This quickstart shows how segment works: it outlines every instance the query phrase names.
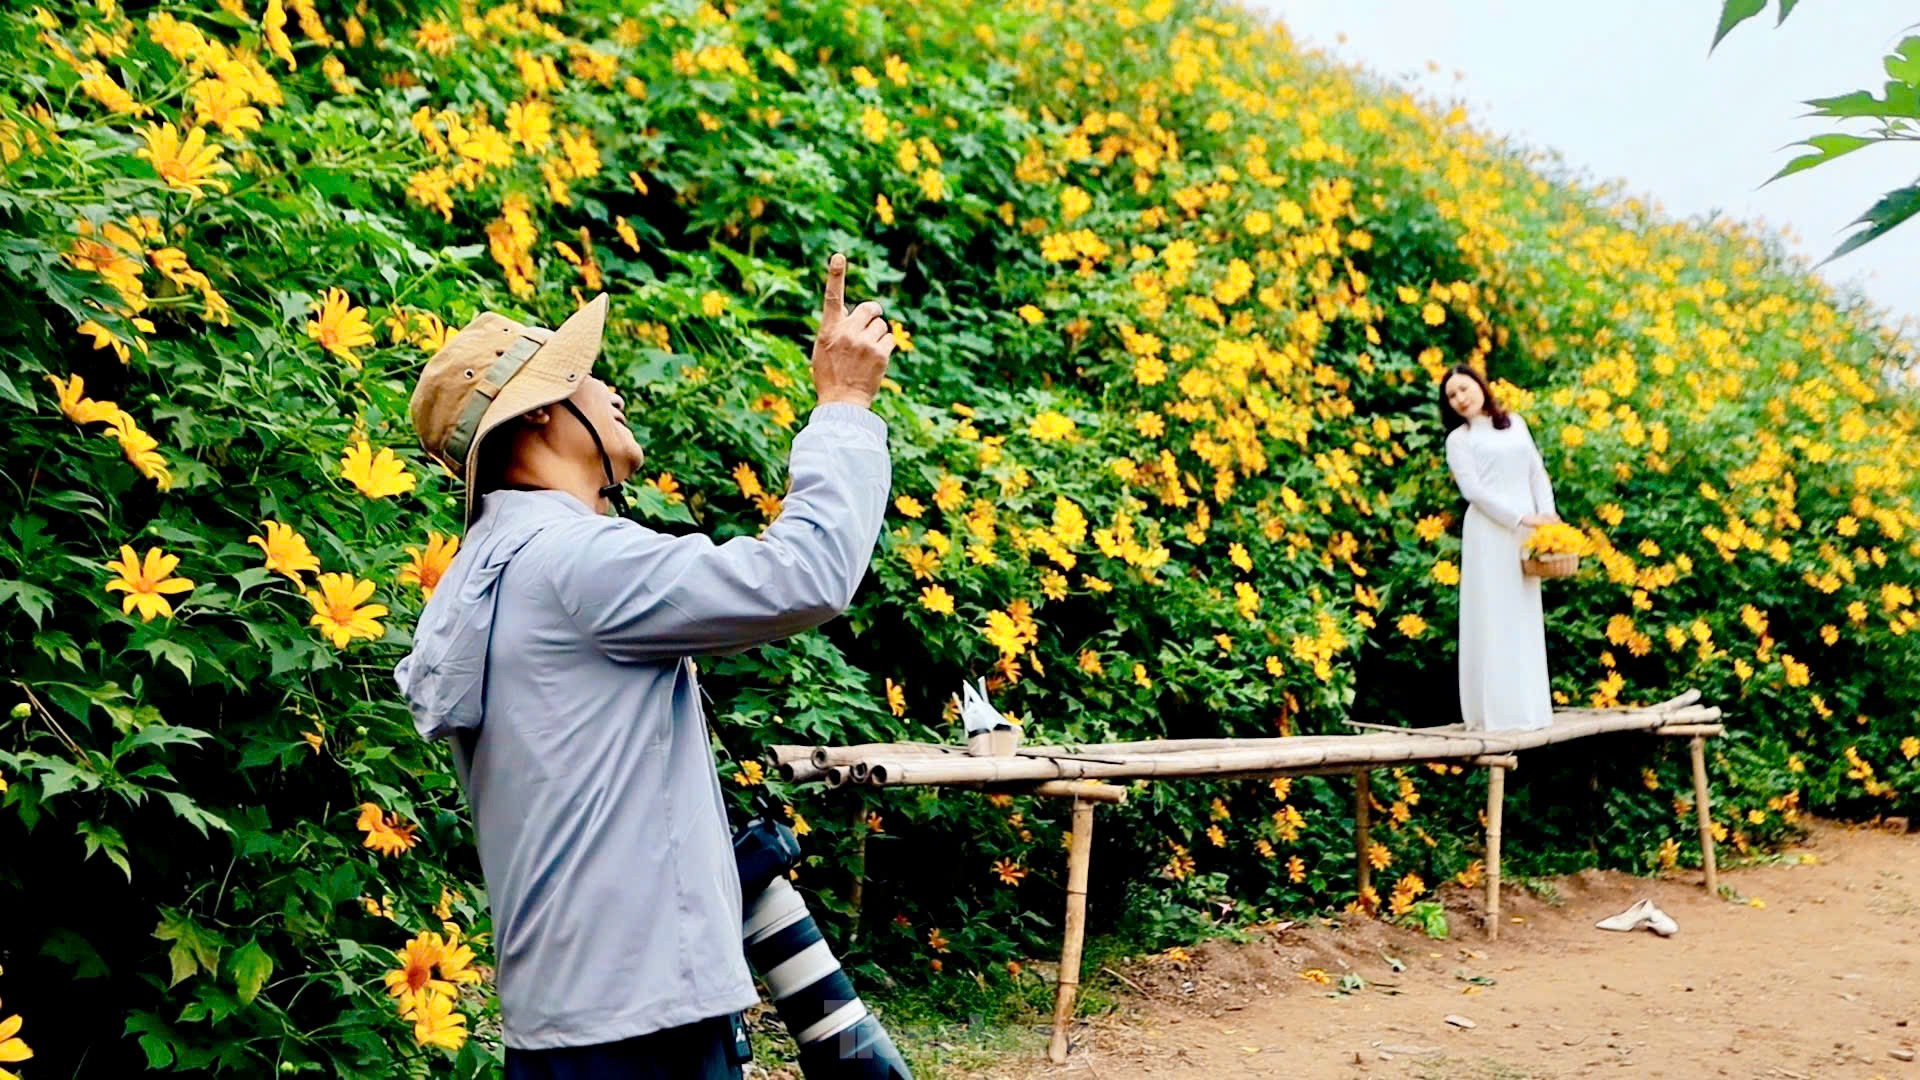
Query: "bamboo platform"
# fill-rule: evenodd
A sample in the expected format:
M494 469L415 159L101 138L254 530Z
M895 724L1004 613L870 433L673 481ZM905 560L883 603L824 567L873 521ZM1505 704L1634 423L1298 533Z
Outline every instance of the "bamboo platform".
M1556 710L1548 728L1521 732L1468 731L1460 725L1402 728L1348 721L1360 734L1266 738L1174 739L1101 744L1023 746L1004 756L971 756L964 746L915 742L842 746L775 746L776 772L789 782L820 782L833 789L854 787L957 786L989 792L1071 798L1073 840L1068 856L1067 906L1050 1059L1065 1062L1069 1029L1078 992L1094 804L1124 802L1127 790L1109 781L1292 777L1349 774L1354 778L1356 889L1363 893L1369 883L1371 769L1433 762L1466 764L1487 769L1485 933L1498 938L1501 828L1506 771L1518 766L1518 753L1596 735L1632 733L1689 738L1705 889L1718 893L1704 750L1705 738L1723 733L1719 708L1700 704L1697 689L1657 704L1641 707Z

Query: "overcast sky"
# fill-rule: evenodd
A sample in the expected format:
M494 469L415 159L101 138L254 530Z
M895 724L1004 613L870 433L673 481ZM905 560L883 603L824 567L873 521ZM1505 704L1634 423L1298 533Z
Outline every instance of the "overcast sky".
M1568 164L1600 180L1619 178L1678 218L1719 211L1791 230L1795 249L1823 259L1845 233L1845 226L1884 193L1920 177L1920 148L1908 143L1870 147L1816 169L1760 186L1794 155L1784 145L1829 129L1830 122L1802 119L1805 100L1867 88L1878 92L1886 78L1880 60L1920 18L1916 0L1808 0L1777 30L1771 11L1740 26L1708 57L1720 0L1610 0L1575 4L1559 0L1244 0L1252 9L1277 15L1303 47L1317 48L1442 100L1461 100L1480 129L1561 152ZM1824 268L1829 281L1857 286L1896 317L1920 320L1920 218Z

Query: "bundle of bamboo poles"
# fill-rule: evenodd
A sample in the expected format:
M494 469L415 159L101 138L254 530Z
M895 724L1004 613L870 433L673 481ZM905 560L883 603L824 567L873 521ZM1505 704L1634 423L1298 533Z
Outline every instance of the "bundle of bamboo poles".
M1385 765L1510 756L1519 751L1598 734L1680 728L1688 734L1719 719L1719 708L1699 705L1697 690L1649 707L1558 711L1550 727L1524 732L1467 731L1455 726L1376 731L1368 734L1219 739L1187 739L1073 746L1026 746L1007 756L968 756L963 747L928 743L870 744L841 747L776 746L775 762L783 777L794 781L823 780L830 788L857 783L875 786L1022 784L1054 780L1216 777L1263 777L1334 772Z

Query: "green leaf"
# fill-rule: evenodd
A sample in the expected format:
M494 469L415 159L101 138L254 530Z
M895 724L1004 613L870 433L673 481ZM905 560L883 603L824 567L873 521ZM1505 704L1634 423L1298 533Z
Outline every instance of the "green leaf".
M1886 233L1920 212L1920 181L1912 185L1886 194L1853 224L1867 226L1849 237L1840 245L1820 265L1833 261Z
M48 757L34 762L34 768L41 775L40 783L42 800L79 788L90 792L100 786L100 776L92 770L80 767L64 759Z
M1805 103L1815 109L1809 116L1836 119L1875 118L1885 119L1898 118L1920 119L1920 88L1898 83L1887 83L1887 96L1884 100L1865 90L1858 90L1847 94L1826 98L1809 99Z
M665 521L693 524L694 520L684 501L678 502L669 501L665 494L651 484L639 484L631 501L636 511L649 518Z
M130 884L132 875L130 865L126 857L126 843L121 834L110 826L86 820L78 826L77 831L82 837L89 857L104 849L109 860L121 869Z
M1725 0L1717 29L1710 50L1717 47L1723 38L1738 24L1760 13L1765 9L1767 0Z
M240 1000L244 1004L251 1004L273 971L273 962L259 946L257 940L250 940L235 952L230 962Z
M1776 21L1776 27L1784 23L1785 19L1789 16L1799 0L1780 0L1780 6L1777 20Z
M1920 86L1920 35L1907 37L1885 61L1885 70L1890 78L1909 86Z
M199 830L203 836L207 835L209 826L230 833L232 828L221 817L203 809L184 794L177 792L161 792L163 796L177 815Z
M1814 147L1816 152L1795 158L1767 181L1768 183L1829 161L1881 140L1861 136L1834 133L1817 135L1795 145L1805 145Z
M193 653L185 646L177 642L163 638L157 638L145 643L143 647L144 651L157 660L165 660L177 668L186 679L191 682L194 659Z
M116 762L127 753L142 746L197 745L213 736L203 730L160 723L147 725L124 737L115 745L112 756Z
M0 396L30 411L34 406L30 399L23 394L5 372L0 371Z
M60 659L75 667L84 668L82 656L71 635L64 631L45 631L34 634L33 639L34 646L50 659Z
M251 567L237 572L233 575L238 585L237 596L243 596L249 590L259 586L280 576L276 571L263 567Z
M67 965L69 977L76 979L106 978L111 972L106 963L92 944L71 929L59 928L52 932L41 948L40 953Z
M23 581L11 580L0 580L0 605L4 605L10 599L18 603L21 608L33 621L37 629L41 625L44 615L53 606L53 596L48 590Z
M204 929L183 913L176 910L165 910L160 923L152 934L155 939L174 942L169 954L172 970L171 985L175 985L201 971L215 976L219 968L219 954L222 944L217 936Z

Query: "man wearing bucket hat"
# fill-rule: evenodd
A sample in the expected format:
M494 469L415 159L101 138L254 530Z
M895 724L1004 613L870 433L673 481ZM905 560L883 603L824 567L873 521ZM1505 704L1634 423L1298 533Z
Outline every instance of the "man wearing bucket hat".
M864 574L883 519L890 478L885 424L868 409L895 343L877 302L844 307L845 257L832 256L812 360L818 405L790 449L790 486L779 517L758 537L668 536L606 511L644 456L624 418L622 396L592 375L608 307L603 293L551 331L483 312L428 362L411 401L411 418L425 450L465 479L467 534L426 608L396 676L423 737L450 738L472 814L493 918L508 1078L740 1076L733 1016L757 1000L742 948L742 894L691 655L737 651L816 627L845 609Z

